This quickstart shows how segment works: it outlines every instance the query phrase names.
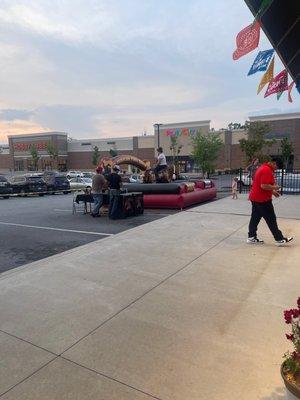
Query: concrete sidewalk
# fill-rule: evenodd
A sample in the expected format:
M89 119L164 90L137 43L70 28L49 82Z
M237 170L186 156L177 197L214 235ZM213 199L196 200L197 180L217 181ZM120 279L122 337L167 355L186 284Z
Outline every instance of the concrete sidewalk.
M262 221L259 232L266 242L262 247L245 244L250 206L244 195L237 200L225 198L150 223L97 242L92 243L2 274L0 279L0 398L4 400L145 400L149 399L174 400L267 400L294 399L285 390L279 371L283 353L292 347L284 337L288 330L281 313L286 308L293 308L300 294L299 249L300 225L300 196L284 196L274 202L281 228L285 234L295 236L294 242L288 247L275 247L271 235Z

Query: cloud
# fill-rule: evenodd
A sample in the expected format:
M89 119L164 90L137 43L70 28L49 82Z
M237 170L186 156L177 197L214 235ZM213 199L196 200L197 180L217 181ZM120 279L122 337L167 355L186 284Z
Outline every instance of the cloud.
M8 109L4 110L0 110L0 120L8 121L23 120L29 120L33 113L32 111L22 110L11 109Z
M275 95L265 99L255 93L261 75L246 76L257 51L252 52L236 62L232 61L236 33L251 22L251 13L243 2L216 0L208 4L206 0L163 0L159 2L155 0L71 0L2 0L0 6L0 80L1 92L6 94L0 97L1 117L8 129L22 130L41 129L67 131L74 137L132 135L140 133L144 128L149 132L153 132L153 124L194 120L211 119L215 128L225 126L231 121L244 122L250 111L283 108L292 110L284 94L278 103ZM263 33L260 44L261 49L271 48ZM299 106L299 96L293 91L294 107ZM276 57L276 72L282 69L280 61Z

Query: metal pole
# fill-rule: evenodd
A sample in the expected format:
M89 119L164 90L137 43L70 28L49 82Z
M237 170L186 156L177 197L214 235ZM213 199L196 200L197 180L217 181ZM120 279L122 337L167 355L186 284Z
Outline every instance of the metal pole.
M162 124L157 124L158 130L158 147L160 147L160 125Z
M239 192L241 195L242 191L242 168L240 168L239 171Z
M284 169L282 165L281 174L281 187L280 191L281 195L283 194L283 190L284 178Z

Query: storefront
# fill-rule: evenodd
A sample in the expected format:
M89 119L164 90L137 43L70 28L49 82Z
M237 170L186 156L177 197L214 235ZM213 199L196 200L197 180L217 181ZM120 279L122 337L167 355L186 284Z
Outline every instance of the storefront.
M9 136L10 168L16 171L31 171L55 169L62 171L66 171L67 167L67 134L59 132L47 132L43 133Z

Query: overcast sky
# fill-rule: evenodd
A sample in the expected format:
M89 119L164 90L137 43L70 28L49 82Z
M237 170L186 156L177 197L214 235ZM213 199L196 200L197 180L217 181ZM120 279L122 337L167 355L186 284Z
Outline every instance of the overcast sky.
M244 122L248 115L295 111L300 111L300 95L293 89L293 104L287 102L287 92L277 102L276 95L263 99L263 92L257 97L256 91L262 72L247 78L248 71L259 49L234 62L232 58L236 34L254 19L243 0L34 0L0 0L0 141L5 143L7 134L36 132L54 130L68 132L72 138L87 138L140 135L144 132L153 134L153 124L203 120L211 119L211 126L217 129L227 126L229 122ZM272 48L262 33L259 50ZM282 65L276 56L275 73L282 71Z

